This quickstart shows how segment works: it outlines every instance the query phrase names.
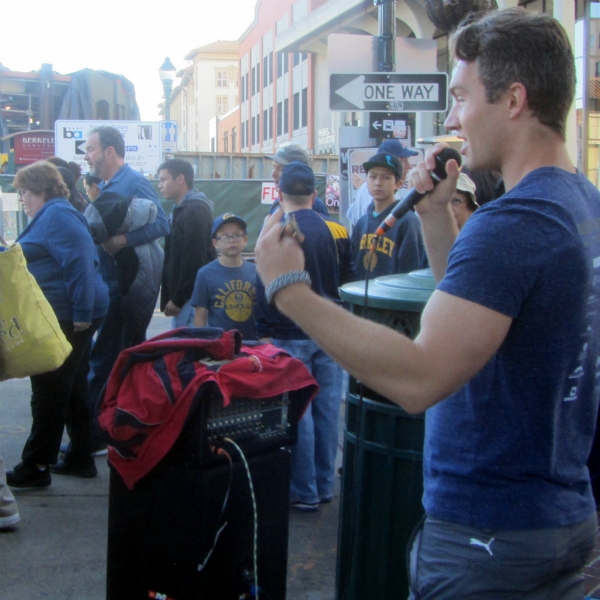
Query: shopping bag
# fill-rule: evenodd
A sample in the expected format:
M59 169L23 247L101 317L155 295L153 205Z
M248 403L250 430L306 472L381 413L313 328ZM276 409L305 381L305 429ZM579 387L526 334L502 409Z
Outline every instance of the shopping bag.
M61 329L53 310L33 276L29 273L20 244L16 243L10 246L0 246L0 381L12 378L20 378L55 370L63 364L72 349Z

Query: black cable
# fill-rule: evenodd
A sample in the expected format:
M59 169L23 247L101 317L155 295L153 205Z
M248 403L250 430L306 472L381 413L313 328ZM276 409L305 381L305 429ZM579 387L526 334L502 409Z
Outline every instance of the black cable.
M222 448L217 448L213 447L212 450L214 453L227 458L230 466L229 473L229 481L223 504L221 510L221 512L217 521L217 524L221 523L224 516L230 493L232 485L233 473L233 464L231 456ZM202 571L206 566L215 548L219 538L222 532L228 524L228 521L224 521L221 525L218 525L214 540L211 548L202 562L198 566L197 570Z

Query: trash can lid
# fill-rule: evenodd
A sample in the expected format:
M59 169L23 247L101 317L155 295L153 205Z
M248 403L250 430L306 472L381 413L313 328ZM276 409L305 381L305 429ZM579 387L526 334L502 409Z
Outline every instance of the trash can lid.
M431 269L422 269L408 273L383 276L370 281L368 289L368 303L370 307L382 309L403 310L413 312L421 312L435 289L436 285ZM344 284L340 290L340 295L343 300L352 304L360 306L365 306L365 280Z

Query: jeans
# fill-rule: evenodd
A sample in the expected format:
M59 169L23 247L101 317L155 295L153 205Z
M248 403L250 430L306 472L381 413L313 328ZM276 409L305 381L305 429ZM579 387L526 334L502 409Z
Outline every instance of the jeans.
M272 343L303 362L320 386L319 392L304 414L298 425L298 443L292 448L290 497L292 501L300 501L308 503L315 503L332 497L335 474L335 463L338 441L339 417L342 388L342 369L311 340L281 340L273 339Z
M61 321L59 323L73 350L61 367L53 371L37 375L31 377L32 396L31 400L32 420L31 432L22 451L22 459L25 464L46 465L56 463L65 424L70 434L72 446L69 452L69 462L85 464L91 453L91 416L87 400L85 380L88 370L88 363L91 341L94 333L102 323L102 318L92 319L92 325L84 331L74 332L73 322Z
M193 326L195 313L195 307L191 305L191 298L183 306L180 311L178 315L172 318L172 328L174 329L184 327L189 327Z
M582 600L584 596L584 579L581 572L593 550L598 526L595 512L590 518L574 525L544 530L484 530L428 518L415 536L409 558L410 584L410 600L497 600L517 598L525 600Z
M92 440L92 447L96 448L105 444L102 434L97 422L103 391L113 366L124 346L123 333L124 324L121 309L121 296L119 290L110 289L110 302L107 314L103 323L99 330L91 348L89 364L88 387L88 404L93 423Z

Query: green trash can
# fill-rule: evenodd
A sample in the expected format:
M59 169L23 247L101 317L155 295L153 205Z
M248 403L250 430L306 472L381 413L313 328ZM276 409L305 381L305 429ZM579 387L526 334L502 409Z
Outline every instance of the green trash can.
M406 548L413 530L423 515L422 500L423 487L422 472L422 457L424 437L424 415L411 415L392 402L365 387L361 404L359 382L350 376L346 401L346 412L336 582L337 600L402 600L408 597L408 576L406 570ZM436 286L430 268L405 274L382 277L369 282L368 307L365 312L365 282L355 282L341 287L341 298L351 305L352 312L400 331L412 339L419 333L421 312Z

